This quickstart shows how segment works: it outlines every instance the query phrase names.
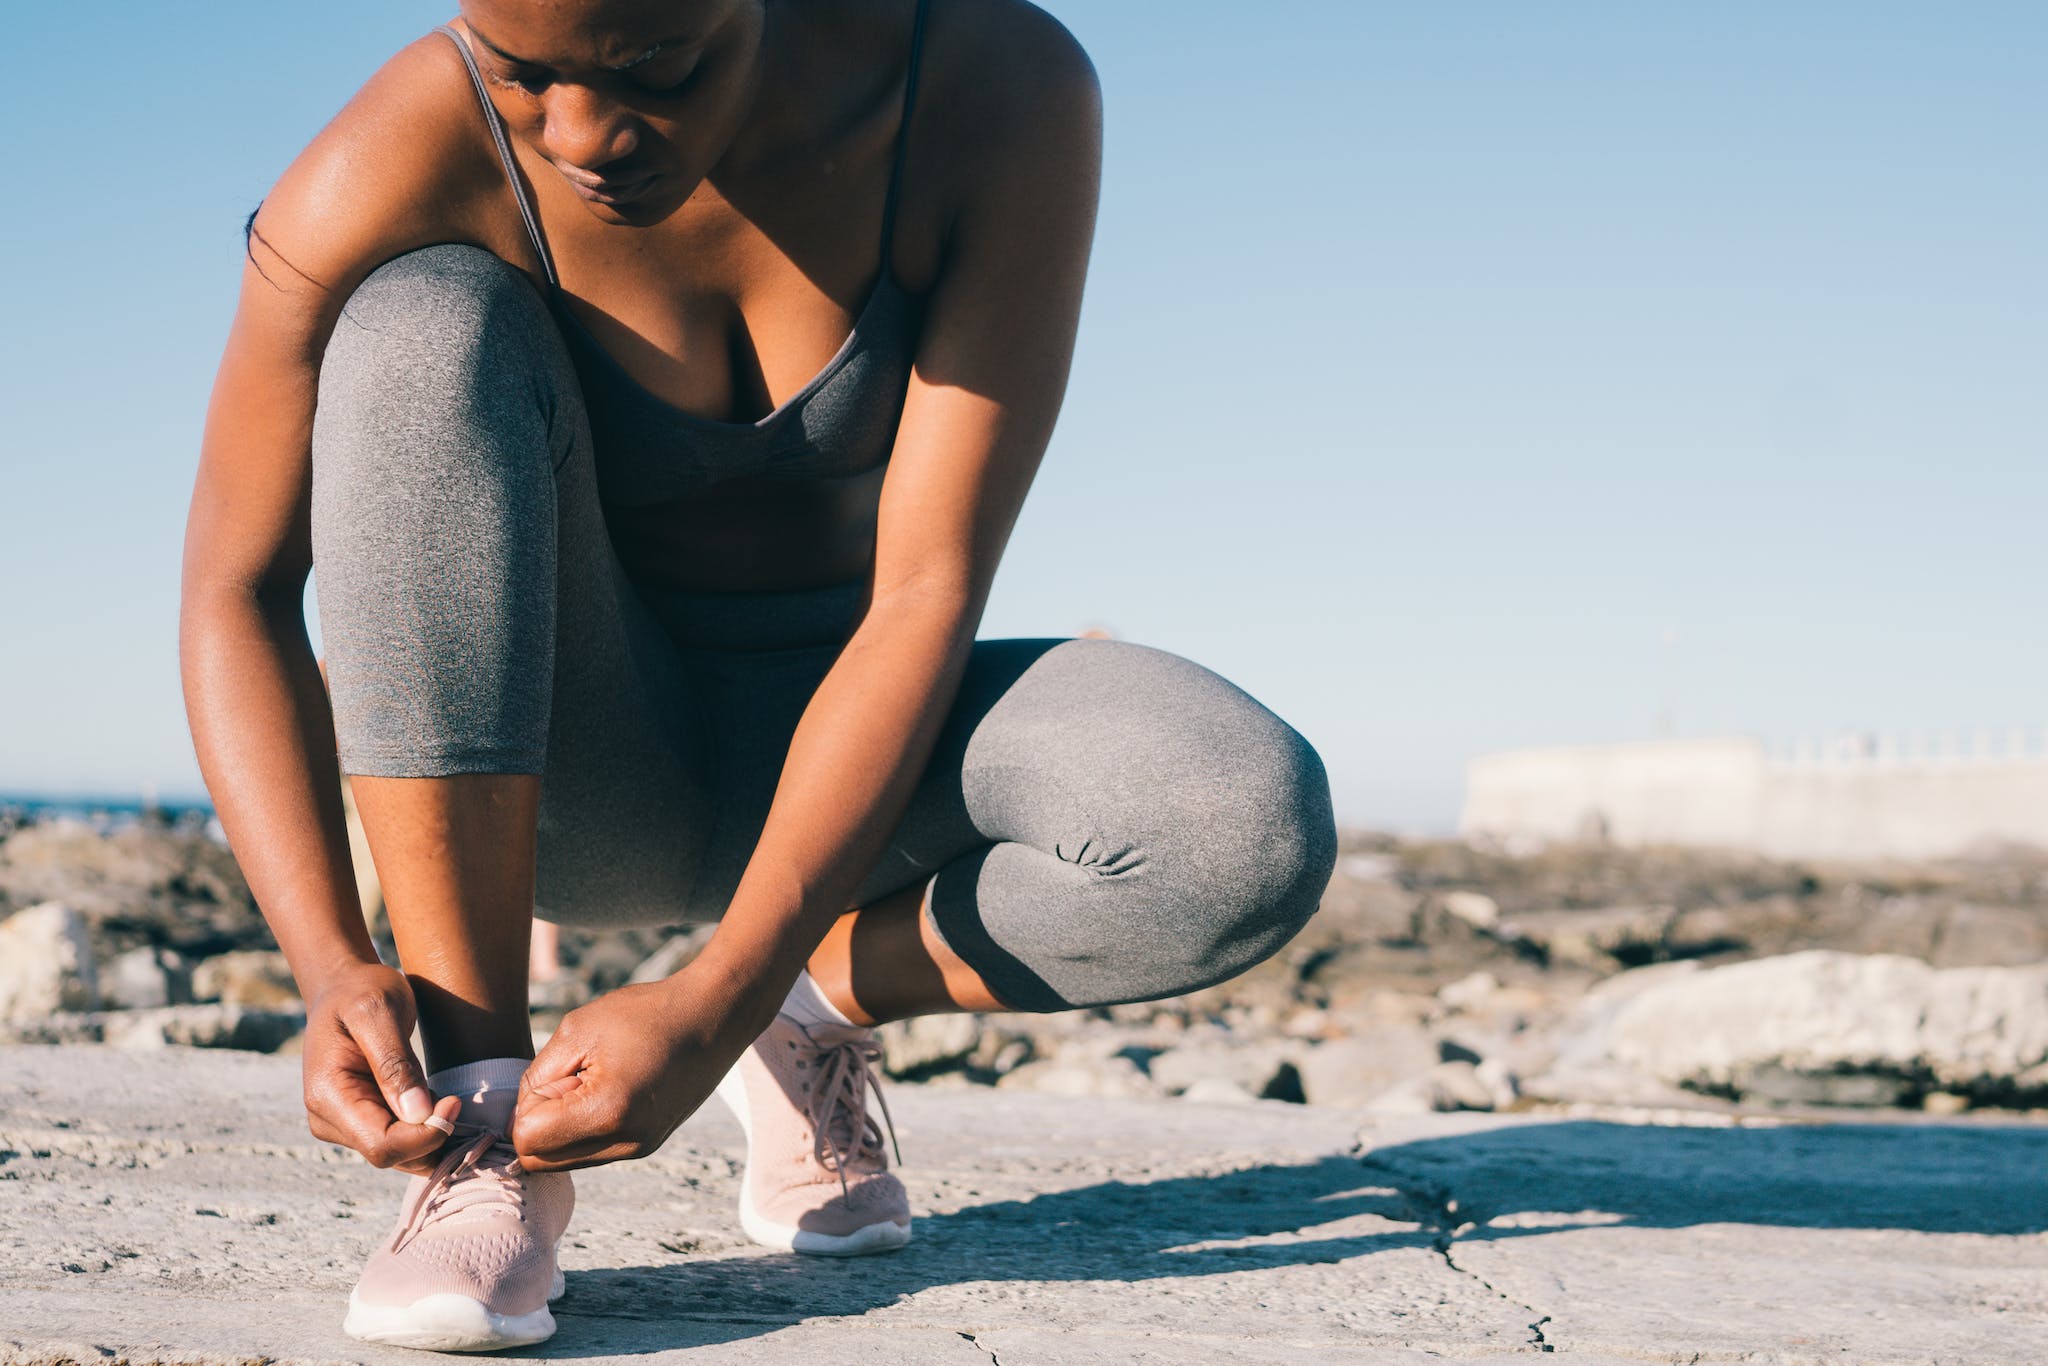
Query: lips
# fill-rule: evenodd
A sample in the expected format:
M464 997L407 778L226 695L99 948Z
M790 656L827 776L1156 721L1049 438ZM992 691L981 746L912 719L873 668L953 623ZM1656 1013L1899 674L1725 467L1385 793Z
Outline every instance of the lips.
M617 179L589 182L570 178L570 183L579 195L593 202L606 203L621 203L636 197L643 192L657 177L651 174L632 179Z

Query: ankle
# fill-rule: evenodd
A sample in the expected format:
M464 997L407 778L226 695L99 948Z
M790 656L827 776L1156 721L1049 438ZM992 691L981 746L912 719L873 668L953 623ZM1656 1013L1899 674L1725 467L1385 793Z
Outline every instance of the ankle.
M781 1012L790 1015L806 1026L821 1024L853 1025L872 1023L864 1019L856 1019L857 1007L851 1011L835 1001L807 969L800 973L781 1007Z
M436 1099L452 1094L461 1097L461 1110L457 1122L495 1129L501 1132L509 1131L519 1085L530 1059L517 1056L484 1058L435 1071L427 1077L428 1086Z

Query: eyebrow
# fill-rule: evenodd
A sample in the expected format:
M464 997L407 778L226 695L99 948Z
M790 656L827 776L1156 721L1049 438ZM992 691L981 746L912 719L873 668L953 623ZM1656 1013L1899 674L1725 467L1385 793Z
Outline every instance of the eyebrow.
M649 60L668 47L685 44L691 40L685 37L671 37L656 43L637 56L622 64L603 64L601 69L612 72L622 72L633 68ZM508 52L492 41L471 24L468 29L479 42L502 60L516 65L548 69L546 64L519 57Z

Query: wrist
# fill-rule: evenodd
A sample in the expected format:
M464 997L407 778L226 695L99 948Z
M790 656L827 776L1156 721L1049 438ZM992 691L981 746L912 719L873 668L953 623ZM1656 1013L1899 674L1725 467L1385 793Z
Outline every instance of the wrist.
M802 964L791 966L785 973L773 957L716 952L716 937L697 958L665 983L678 998L687 997L699 1010L705 1002L713 1002L735 1035L744 1035L743 1042L750 1042L771 1024Z
M365 968L384 966L373 950L344 943L307 952L286 951L286 958L302 1000L310 1003L342 979Z

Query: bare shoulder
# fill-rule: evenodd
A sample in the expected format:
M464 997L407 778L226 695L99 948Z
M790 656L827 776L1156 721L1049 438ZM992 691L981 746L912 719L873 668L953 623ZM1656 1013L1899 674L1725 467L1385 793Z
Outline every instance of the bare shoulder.
M903 259L913 263L903 278L920 284L937 282L943 261L955 261L963 234L1029 233L1047 214L1091 221L1099 189L1102 128L1101 94L1094 65L1074 35L1054 17L1026 0L934 0L930 7L906 195L909 223Z
M249 246L253 264L270 286L320 312L337 310L357 283L379 264L416 247L438 242L471 241L492 250L502 244L481 239L478 232L507 193L491 138L460 55L445 34L429 33L408 44L381 66L293 160L264 199L254 219Z
M1060 21L1028 0L958 0L954 4L934 5L930 18L928 90L946 128L984 153L1009 144L1067 140L1099 132L1101 95L1095 67L1077 39Z

